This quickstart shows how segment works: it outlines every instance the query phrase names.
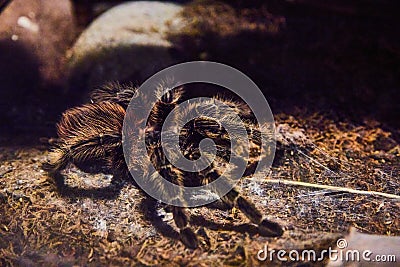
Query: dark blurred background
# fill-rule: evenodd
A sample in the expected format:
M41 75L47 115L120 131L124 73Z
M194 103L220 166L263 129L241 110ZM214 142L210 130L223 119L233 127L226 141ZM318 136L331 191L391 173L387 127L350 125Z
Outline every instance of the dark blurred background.
M299 110L310 113L319 112L337 121L349 121L357 125L373 122L392 132L395 139L399 140L400 40L400 25L397 13L399 6L398 1L382 0L330 1L302 0L238 1L174 1L185 6L182 16L197 22L190 27L170 35L169 40L174 44L170 52L178 61L195 60L208 60L222 62L237 68L251 77L264 92L274 113L292 113ZM65 0L55 1L36 0L27 2L22 0L4 1L0 2L0 100L1 141L10 143L20 135L27 142L37 140L41 137L54 135L54 125L64 109L85 101L90 90L84 83L72 84L68 64L68 53L78 36L99 15L123 1ZM134 82L142 82L135 77L130 77Z

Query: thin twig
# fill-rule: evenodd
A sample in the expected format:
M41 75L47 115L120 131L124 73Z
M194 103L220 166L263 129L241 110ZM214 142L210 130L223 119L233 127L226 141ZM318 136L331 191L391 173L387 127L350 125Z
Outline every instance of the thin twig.
M387 198L397 199L400 200L400 196L392 194L374 191L370 191L360 190L343 187L334 186L317 184L308 183L299 181L295 181L278 179L265 179L264 182L277 184L294 185L313 188L326 189L333 191L341 192L345 192L355 194L369 195L386 197Z

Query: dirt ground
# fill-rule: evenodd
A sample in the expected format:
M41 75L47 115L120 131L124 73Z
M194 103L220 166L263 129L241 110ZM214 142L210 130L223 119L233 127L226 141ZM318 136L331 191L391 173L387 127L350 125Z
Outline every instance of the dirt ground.
M2 265L14 264L24 266L44 265L61 266L78 266L118 265L143 266L165 265L174 266L258 266L266 263L257 259L257 253L267 245L269 249L299 250L310 249L320 251L334 245L337 238L346 234L351 226L362 232L385 235L400 235L399 201L388 197L357 194L278 183L269 183L267 179L278 179L380 192L399 195L400 146L389 134L371 122L371 126L357 126L333 121L319 114L305 115L301 111L297 116L281 114L276 116L278 145L274 164L269 175L263 179L245 179L240 186L244 192L264 214L284 225L286 231L280 239L260 236L254 226L238 211L204 207L190 209L191 224L200 237L202 246L195 250L186 249L179 241L171 214L165 211L158 203L142 197L138 190L127 182L119 194L107 188L111 179L110 175L82 173L72 166L64 171L65 185L61 187L41 169L41 164L47 160L46 148L40 145L21 147L3 143L1 147L0 184L0 257ZM275 265L288 264L274 259ZM299 262L289 262L292 266L298 266ZM316 267L324 262L313 262Z

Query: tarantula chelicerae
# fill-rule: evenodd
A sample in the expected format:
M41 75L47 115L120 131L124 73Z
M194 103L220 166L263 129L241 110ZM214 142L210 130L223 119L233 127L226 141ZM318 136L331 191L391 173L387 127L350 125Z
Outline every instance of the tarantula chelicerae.
M58 138L53 142L49 162L44 165L46 170L52 173L60 171L66 167L68 163L72 163L85 171L89 166L100 166L97 171L111 173L119 177L126 178L130 177L129 167L125 160L122 145L122 129L127 107L131 100L135 101L139 93L135 87L111 83L94 91L91 96L92 103L69 109L62 116L61 121L57 124ZM215 142L216 156L209 166L198 172L192 172L181 170L170 164L161 146L160 135L163 123L168 115L184 98L184 88L177 88L167 91L162 86L156 91L160 97L153 107L144 129L146 141L146 150L143 154L148 157L156 170L165 179L177 185L196 186L207 184L217 179L224 170L230 157L231 141L226 131L219 122L205 116L196 118L185 124L180 132L179 145L183 155L190 160L198 159L201 155L199 147L200 141L206 138L210 138ZM218 99L234 110L244 122L250 146L249 157L246 161L245 176L253 173L260 156L262 135L250 109L244 102L231 100L221 96L216 96L205 103L211 107L215 104L214 99ZM279 224L265 219L257 209L253 203L239 194L235 187L220 199L230 207L236 207L244 213L252 223L257 225L260 233L270 236L281 236L284 232ZM195 234L189 226L189 219L184 207L170 206L176 226L180 229L180 236L183 243L190 248L196 248L198 242ZM152 175L144 163L142 173L146 179L152 179ZM147 105L142 101L137 101L136 105ZM141 161L136 152L134 161ZM188 106L186 112L195 107ZM224 115L224 109L217 111ZM179 113L175 119L179 121Z

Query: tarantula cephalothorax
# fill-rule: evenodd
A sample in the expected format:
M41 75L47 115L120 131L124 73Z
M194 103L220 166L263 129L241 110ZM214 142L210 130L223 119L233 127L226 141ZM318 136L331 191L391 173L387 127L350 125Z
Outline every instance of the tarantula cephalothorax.
M59 172L66 167L68 163L72 163L82 170L87 170L88 166L102 166L97 171L110 173L127 179L130 175L129 168L124 158L122 143L122 129L127 107L131 100L138 97L138 90L131 86L121 85L117 83L111 83L94 91L91 96L92 102L66 111L57 125L58 138L53 142L49 162L44 165L46 170L51 173ZM156 171L165 179L178 185L191 186L205 185L218 178L223 171L231 155L230 151L231 147L229 136L225 130L219 122L205 117L198 117L185 124L180 132L179 145L182 152L188 160L200 158L199 142L205 138L210 138L215 142L216 152L215 160L206 168L198 172L190 172L178 169L172 165L164 154L159 137L163 122L171 111L183 100L184 94L183 88L175 88L167 92L161 86L157 91L161 98L153 107L144 130L146 138L146 150L143 154L149 158ZM250 147L244 175L251 175L259 159L261 134L259 128L252 118L252 112L246 104L219 96L214 97L232 108L245 121ZM281 236L283 231L280 225L264 218L252 202L245 198L235 188L220 199L231 207L236 207L244 213L252 223L256 224L261 234L269 236ZM189 248L196 248L198 242L195 234L189 226L189 219L184 207L171 207L176 226L179 228L182 242ZM141 171L146 179L152 179L152 174L146 169ZM215 102L211 98L205 105L213 106ZM146 105L140 101L137 105ZM187 113L193 107L188 106ZM179 113L175 119L179 121ZM140 157L134 159L140 161Z

